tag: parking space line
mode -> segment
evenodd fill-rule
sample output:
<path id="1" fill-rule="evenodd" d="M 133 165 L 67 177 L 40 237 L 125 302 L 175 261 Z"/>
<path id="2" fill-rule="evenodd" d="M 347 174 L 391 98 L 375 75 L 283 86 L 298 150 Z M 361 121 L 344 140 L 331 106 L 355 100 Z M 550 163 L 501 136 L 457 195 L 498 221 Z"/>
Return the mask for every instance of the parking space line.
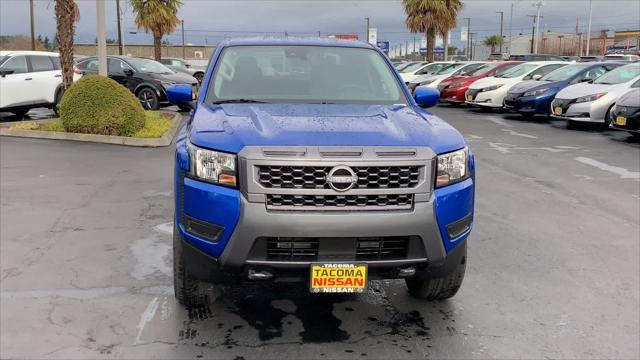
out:
<path id="1" fill-rule="evenodd" d="M 537 139 L 538 137 L 536 136 L 523 133 L 520 133 L 513 130 L 507 129 L 501 129 L 502 131 L 507 132 L 511 135 L 516 136 L 518 136 L 533 139 Z"/>
<path id="2" fill-rule="evenodd" d="M 149 323 L 154 317 L 158 307 L 158 297 L 154 297 L 150 302 L 145 310 L 141 315 L 140 321 L 137 326 L 138 331 L 134 341 L 133 345 L 137 345 L 141 343 L 140 340 L 143 331 L 147 323 Z"/>
<path id="3" fill-rule="evenodd" d="M 604 171 L 612 173 L 618 176 L 623 179 L 631 179 L 640 180 L 640 172 L 636 172 L 620 167 L 610 165 L 590 158 L 584 157 L 576 157 L 575 160 L 584 164 L 592 166 Z"/>

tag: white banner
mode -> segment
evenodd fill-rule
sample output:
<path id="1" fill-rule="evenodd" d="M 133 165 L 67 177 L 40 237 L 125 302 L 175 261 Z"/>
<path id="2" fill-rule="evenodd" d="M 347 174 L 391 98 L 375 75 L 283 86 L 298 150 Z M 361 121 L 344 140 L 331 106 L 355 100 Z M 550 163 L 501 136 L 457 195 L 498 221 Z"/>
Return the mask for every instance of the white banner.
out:
<path id="1" fill-rule="evenodd" d="M 461 30 L 461 35 L 460 40 L 463 41 L 468 41 L 468 28 L 466 27 L 462 27 Z"/>
<path id="2" fill-rule="evenodd" d="M 368 40 L 370 44 L 376 45 L 377 43 L 377 28 L 369 28 L 369 38 Z"/>

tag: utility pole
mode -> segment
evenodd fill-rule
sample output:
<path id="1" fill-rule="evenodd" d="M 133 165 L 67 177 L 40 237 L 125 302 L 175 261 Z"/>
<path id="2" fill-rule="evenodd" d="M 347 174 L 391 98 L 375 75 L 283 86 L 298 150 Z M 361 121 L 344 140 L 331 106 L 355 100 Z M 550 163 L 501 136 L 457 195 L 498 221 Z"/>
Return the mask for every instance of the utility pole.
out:
<path id="1" fill-rule="evenodd" d="M 124 46 L 122 36 L 121 21 L 120 4 L 120 0 L 116 0 L 117 23 L 118 39 L 118 44 L 119 52 L 118 50 L 119 55 L 123 55 L 124 51 Z"/>
<path id="2" fill-rule="evenodd" d="M 370 19 L 369 17 L 365 17 L 366 23 L 366 38 L 365 42 L 367 43 L 369 42 L 369 38 L 370 34 L 369 35 L 370 23 Z"/>
<path id="3" fill-rule="evenodd" d="M 30 21 L 31 41 L 31 50 L 34 51 L 36 50 L 35 35 L 34 14 L 34 4 L 33 0 L 30 0 Z"/>
<path id="4" fill-rule="evenodd" d="M 509 20 L 509 40 L 508 53 L 511 54 L 512 44 L 512 27 L 513 11 L 515 3 L 513 1 L 511 4 Z"/>
<path id="5" fill-rule="evenodd" d="M 417 52 L 416 51 L 416 39 L 414 36 L 413 40 L 413 44 L 412 59 L 413 57 L 413 53 Z"/>
<path id="6" fill-rule="evenodd" d="M 407 57 L 409 53 L 408 50 L 408 46 L 409 42 L 410 41 L 406 40 L 405 45 L 405 56 Z"/>
<path id="7" fill-rule="evenodd" d="M 473 44 L 473 35 L 475 35 L 475 33 L 473 33 L 469 32 L 470 48 L 470 55 L 469 60 L 473 60 L 474 53 Z"/>
<path id="8" fill-rule="evenodd" d="M 534 53 L 535 32 L 536 25 L 535 27 L 536 19 L 536 15 L 527 15 L 527 17 L 532 17 L 533 19 L 532 36 L 531 41 L 530 52 L 533 53 Z"/>
<path id="9" fill-rule="evenodd" d="M 467 42 L 466 46 L 465 55 L 467 55 L 468 59 L 471 60 L 470 56 L 470 33 L 471 35 L 470 26 L 470 18 L 465 18 L 463 19 L 467 20 Z"/>
<path id="10" fill-rule="evenodd" d="M 184 22 L 184 20 L 181 20 L 181 26 L 182 44 L 182 57 L 185 61 L 186 60 L 186 56 L 185 41 Z"/>
<path id="11" fill-rule="evenodd" d="M 321 35 L 321 31 L 318 31 L 318 36 L 320 39 Z"/>
<path id="12" fill-rule="evenodd" d="M 106 43 L 105 20 L 105 0 L 96 0 L 97 20 L 97 52 L 99 65 L 98 67 L 99 69 L 98 74 L 102 76 L 108 76 L 107 67 L 107 50 Z"/>
<path id="13" fill-rule="evenodd" d="M 586 56 L 588 56 L 590 51 L 590 41 L 591 35 L 592 15 L 592 0 L 590 0 L 589 3 L 589 18 L 588 22 L 587 39 L 586 52 Z"/>
<path id="14" fill-rule="evenodd" d="M 538 51 L 539 33 L 538 35 L 539 29 L 540 16 L 541 8 L 543 5 L 542 1 L 540 1 L 535 4 L 532 5 L 536 7 L 537 7 L 537 11 L 535 23 L 535 38 L 534 36 L 535 41 L 534 42 L 533 53 L 537 53 Z"/>
<path id="15" fill-rule="evenodd" d="M 503 51 L 503 43 L 504 39 L 503 34 L 503 18 L 504 12 L 502 11 L 497 11 L 499 12 L 495 12 L 500 14 L 500 36 L 501 40 L 499 50 L 501 54 Z"/>

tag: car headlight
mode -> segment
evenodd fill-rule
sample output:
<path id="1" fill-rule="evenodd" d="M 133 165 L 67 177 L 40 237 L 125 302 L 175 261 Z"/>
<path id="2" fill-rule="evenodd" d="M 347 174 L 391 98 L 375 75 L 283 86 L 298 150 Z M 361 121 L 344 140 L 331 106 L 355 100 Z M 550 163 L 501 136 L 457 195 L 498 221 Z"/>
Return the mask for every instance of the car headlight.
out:
<path id="1" fill-rule="evenodd" d="M 437 156 L 437 170 L 435 187 L 438 188 L 452 184 L 466 179 L 469 175 L 467 163 L 468 159 L 468 152 L 467 148 L 466 148 Z"/>
<path id="2" fill-rule="evenodd" d="M 194 177 L 205 181 L 228 186 L 237 187 L 237 155 L 226 153 L 200 148 L 187 141 L 187 148 L 190 160 L 190 169 L 189 174 Z"/>
<path id="3" fill-rule="evenodd" d="M 505 84 L 498 84 L 496 85 L 495 85 L 483 88 L 481 91 L 482 92 L 486 92 L 495 90 L 503 86 Z"/>
<path id="4" fill-rule="evenodd" d="M 605 92 L 603 93 L 592 94 L 590 95 L 584 96 L 577 98 L 575 102 L 577 103 L 584 102 L 589 102 L 594 101 L 606 95 L 607 93 Z"/>
<path id="5" fill-rule="evenodd" d="M 457 88 L 461 86 L 461 83 L 460 82 L 456 82 L 454 83 L 450 85 L 449 84 L 449 88 Z"/>
<path id="6" fill-rule="evenodd" d="M 525 92 L 523 95 L 524 96 L 535 96 L 540 95 L 550 90 L 548 89 L 550 88 L 542 88 L 538 89 Z"/>

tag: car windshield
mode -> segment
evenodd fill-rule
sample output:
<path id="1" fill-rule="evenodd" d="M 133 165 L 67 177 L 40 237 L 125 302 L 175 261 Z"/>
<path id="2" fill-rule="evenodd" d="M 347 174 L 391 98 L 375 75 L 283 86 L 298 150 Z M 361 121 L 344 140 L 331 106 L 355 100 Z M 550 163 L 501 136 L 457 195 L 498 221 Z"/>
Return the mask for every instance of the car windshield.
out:
<path id="1" fill-rule="evenodd" d="M 640 65 L 633 64 L 617 68 L 607 73 L 596 79 L 593 83 L 596 84 L 608 84 L 608 85 L 624 83 L 629 81 L 639 76 L 640 76 Z"/>
<path id="2" fill-rule="evenodd" d="M 384 58 L 376 50 L 361 48 L 317 46 L 277 46 L 232 46 L 223 50 L 207 93 L 207 101 L 211 103 L 230 102 L 318 103 L 387 104 L 406 104 L 407 100 L 399 83 Z"/>
<path id="3" fill-rule="evenodd" d="M 408 66 L 401 70 L 400 72 L 405 73 L 411 73 L 419 69 L 425 65 L 425 63 L 416 63 Z"/>
<path id="4" fill-rule="evenodd" d="M 496 62 L 494 63 L 490 63 L 483 66 L 468 74 L 466 75 L 475 76 L 482 75 L 496 68 L 500 63 Z"/>
<path id="5" fill-rule="evenodd" d="M 540 81 L 562 81 L 567 80 L 580 72 L 590 65 L 569 65 L 560 68 L 551 72 L 540 79 Z"/>
<path id="6" fill-rule="evenodd" d="M 397 71 L 401 72 L 406 68 L 416 63 L 402 63 L 397 65 L 396 66 Z"/>
<path id="7" fill-rule="evenodd" d="M 171 74 L 174 72 L 168 68 L 164 65 L 156 61 L 148 59 L 138 58 L 130 58 L 126 61 L 137 71 L 146 73 L 165 74 Z"/>
<path id="8" fill-rule="evenodd" d="M 452 64 L 445 67 L 436 72 L 435 74 L 439 75 L 446 74 L 450 74 L 465 65 L 466 64 L 458 63 L 454 63 L 456 64 Z"/>
<path id="9" fill-rule="evenodd" d="M 468 65 L 462 67 L 455 71 L 452 75 L 457 76 L 466 76 L 472 73 L 481 67 L 482 67 L 486 64 L 484 63 L 476 63 L 472 64 L 466 64 Z"/>
<path id="10" fill-rule="evenodd" d="M 496 77 L 509 78 L 513 78 L 521 76 L 526 74 L 530 71 L 538 67 L 538 65 L 524 63 L 526 64 L 521 64 L 502 74 L 496 74 Z"/>

